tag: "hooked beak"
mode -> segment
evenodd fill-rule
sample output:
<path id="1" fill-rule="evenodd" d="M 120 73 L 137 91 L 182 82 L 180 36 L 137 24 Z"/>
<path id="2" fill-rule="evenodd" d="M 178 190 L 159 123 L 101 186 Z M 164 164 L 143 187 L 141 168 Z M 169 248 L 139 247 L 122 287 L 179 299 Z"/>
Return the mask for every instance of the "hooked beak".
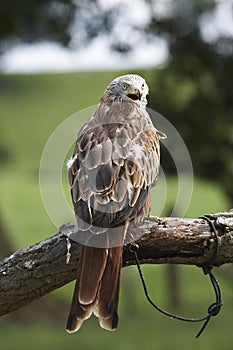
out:
<path id="1" fill-rule="evenodd" d="M 141 99 L 141 94 L 139 90 L 135 88 L 136 89 L 134 89 L 126 95 L 128 98 L 134 102 L 142 100 Z"/>

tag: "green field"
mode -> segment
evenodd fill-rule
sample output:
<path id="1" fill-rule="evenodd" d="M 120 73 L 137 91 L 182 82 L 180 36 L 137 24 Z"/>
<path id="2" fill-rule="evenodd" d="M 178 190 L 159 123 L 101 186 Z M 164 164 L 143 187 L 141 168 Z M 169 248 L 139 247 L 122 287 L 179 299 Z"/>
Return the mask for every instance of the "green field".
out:
<path id="1" fill-rule="evenodd" d="M 42 153 L 46 143 L 53 131 L 67 118 L 78 111 L 98 103 L 100 95 L 106 86 L 120 72 L 86 73 L 28 76 L 2 76 L 0 82 L 0 107 L 1 115 L 0 134 L 1 162 L 0 177 L 1 219 L 7 231 L 10 241 L 16 250 L 43 239 L 55 233 L 57 229 L 50 220 L 43 206 L 40 194 L 39 179 L 39 169 Z M 23 321 L 6 317 L 1 319 L 0 328 L 1 350 L 19 349 L 73 349 L 77 348 L 86 349 L 166 349 L 170 348 L 181 349 L 214 349 L 231 350 L 233 341 L 231 329 L 233 309 L 232 286 L 221 275 L 221 268 L 217 273 L 222 284 L 225 304 L 221 314 L 212 321 L 206 332 L 199 340 L 193 339 L 200 326 L 196 324 L 185 324 L 165 318 L 153 311 L 144 299 L 134 267 L 124 269 L 122 275 L 122 289 L 120 305 L 120 329 L 113 333 L 108 333 L 99 328 L 95 318 L 86 323 L 79 333 L 72 335 L 66 334 L 64 330 L 66 314 L 55 322 L 46 321 L 41 314 L 38 320 L 36 314 L 32 314 L 30 318 Z M 180 311 L 187 315 L 203 314 L 213 298 L 208 282 L 202 275 L 198 268 L 181 266 L 180 270 L 182 303 Z M 191 201 L 185 216 L 197 217 L 206 213 L 227 210 L 229 205 L 220 185 L 195 178 Z M 161 304 L 167 306 L 170 300 L 167 282 L 167 266 L 145 266 L 144 269 L 149 280 L 152 291 Z M 173 205 L 177 195 L 177 178 L 167 178 L 167 194 L 161 215 L 166 215 Z M 67 301 L 67 312 L 72 289 L 71 284 L 53 293 L 54 300 Z M 160 197 L 155 190 L 152 200 L 152 213 L 156 214 L 156 207 Z M 63 184 L 65 193 L 69 198 L 65 167 L 63 164 Z M 61 137 L 60 146 L 64 145 Z"/>

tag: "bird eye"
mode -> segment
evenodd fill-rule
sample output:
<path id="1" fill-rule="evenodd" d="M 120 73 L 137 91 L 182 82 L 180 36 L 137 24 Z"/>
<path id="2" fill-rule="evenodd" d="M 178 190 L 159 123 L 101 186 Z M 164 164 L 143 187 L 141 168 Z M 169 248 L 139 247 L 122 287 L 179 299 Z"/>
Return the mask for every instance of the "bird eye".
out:
<path id="1" fill-rule="evenodd" d="M 123 90 L 127 90 L 128 86 L 126 83 L 122 83 L 121 86 Z"/>

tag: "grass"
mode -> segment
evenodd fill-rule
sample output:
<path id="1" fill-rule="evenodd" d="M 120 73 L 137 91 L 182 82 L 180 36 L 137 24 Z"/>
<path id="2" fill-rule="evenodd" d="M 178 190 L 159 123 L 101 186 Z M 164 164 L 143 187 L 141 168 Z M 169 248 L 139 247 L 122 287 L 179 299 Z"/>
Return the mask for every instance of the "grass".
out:
<path id="1" fill-rule="evenodd" d="M 79 348 L 84 350 L 95 349 L 129 350 L 152 349 L 162 350 L 170 348 L 182 350 L 190 349 L 197 350 L 205 350 L 209 349 L 214 350 L 227 350 L 231 349 L 233 338 L 230 326 L 231 322 L 231 317 L 225 322 L 220 317 L 209 326 L 208 331 L 200 339 L 196 340 L 194 336 L 198 329 L 198 325 L 182 324 L 172 320 L 162 319 L 155 317 L 149 317 L 140 312 L 136 318 L 124 317 L 118 331 L 111 333 L 107 333 L 97 327 L 93 319 L 89 321 L 85 328 L 81 329 L 79 333 L 71 335 L 65 333 L 60 325 L 52 325 L 47 323 L 31 325 L 12 325 L 10 334 L 6 327 L 2 327 L 1 332 L 1 339 L 2 349 L 7 350 L 14 350 L 17 343 L 17 349 L 21 349 L 28 350 L 32 349 L 37 350 L 44 348 L 51 350 L 70 350 Z M 225 332 L 231 335 L 227 338 L 222 338 L 222 333 L 216 322 L 224 323 Z"/>
<path id="2" fill-rule="evenodd" d="M 224 295 L 225 306 L 218 317 L 212 319 L 206 330 L 198 340 L 194 338 L 202 324 L 191 324 L 169 319 L 159 314 L 151 308 L 145 300 L 135 269 L 131 267 L 123 270 L 122 277 L 122 286 L 119 311 L 120 321 L 118 330 L 114 332 L 106 332 L 98 326 L 97 318 L 93 317 L 85 323 L 78 333 L 69 336 L 64 330 L 64 322 L 59 321 L 52 323 L 45 320 L 39 321 L 35 318 L 24 323 L 16 322 L 9 324 L 3 321 L 1 322 L 0 333 L 2 349 L 7 350 L 14 350 L 16 343 L 18 349 L 28 350 L 32 348 L 35 350 L 43 348 L 54 350 L 71 349 L 102 349 L 125 350 L 156 349 L 161 350 L 169 348 L 184 350 L 188 348 L 194 350 L 219 350 L 217 349 L 227 350 L 231 349 L 233 339 L 232 328 L 232 311 L 233 303 L 231 293 Z M 208 291 L 208 283 L 197 268 L 185 267 L 181 267 L 183 306 L 176 312 L 188 316 L 200 316 L 206 312 L 206 306 L 212 302 L 213 296 L 207 295 L 205 287 Z M 168 292 L 164 293 L 167 286 L 164 277 L 166 273 L 166 266 L 154 266 L 152 271 L 148 267 L 143 266 L 146 277 L 151 279 L 156 277 L 156 285 L 150 292 L 154 299 L 167 308 Z M 154 295 L 157 289 L 158 295 Z"/>
<path id="3" fill-rule="evenodd" d="M 52 235 L 57 229 L 50 220 L 43 206 L 40 194 L 39 179 L 39 169 L 42 152 L 49 137 L 56 127 L 77 111 L 97 103 L 100 94 L 108 83 L 119 73 L 86 73 L 30 76 L 1 76 L 0 108 L 1 112 L 1 142 L 2 166 L 0 170 L 1 182 L 0 181 L 1 215 L 9 237 L 16 250 Z M 229 350 L 233 341 L 233 336 L 230 328 L 232 321 L 232 290 L 219 273 L 224 292 L 225 306 L 221 314 L 211 322 L 207 332 L 198 341 L 193 338 L 200 325 L 182 323 L 167 319 L 153 311 L 145 301 L 134 266 L 123 270 L 120 306 L 120 320 L 119 331 L 112 333 L 105 332 L 98 327 L 96 319 L 92 318 L 77 335 L 69 335 L 64 332 L 64 324 L 59 321 L 52 324 L 46 321 L 37 321 L 36 315 L 26 323 L 16 321 L 9 323 L 7 317 L 1 321 L 0 335 L 2 350 L 14 349 L 16 343 L 18 349 L 71 349 L 79 348 L 84 349 L 142 349 L 165 349 L 169 348 L 180 349 L 216 349 Z M 209 284 L 197 268 L 180 266 L 180 272 L 182 289 L 181 294 L 183 300 L 180 311 L 188 315 L 205 313 L 206 308 L 212 301 L 213 295 L 208 292 Z M 195 217 L 207 213 L 228 209 L 228 203 L 220 185 L 195 178 L 191 201 L 185 216 Z M 170 291 L 166 279 L 168 266 L 143 266 L 152 294 L 160 304 L 166 307 L 169 300 Z M 167 191 L 164 205 L 157 211 L 164 194 L 162 183 L 152 191 L 152 214 L 167 215 L 176 200 L 178 186 L 176 177 L 166 179 Z M 54 298 L 69 300 L 73 286 L 69 285 L 53 293 Z M 63 186 L 68 199 L 69 193 L 66 172 L 63 164 Z M 62 148 L 66 135 L 64 133 L 59 142 L 58 153 Z M 48 191 L 53 183 L 53 177 L 48 184 Z M 77 120 L 77 130 L 80 124 Z"/>

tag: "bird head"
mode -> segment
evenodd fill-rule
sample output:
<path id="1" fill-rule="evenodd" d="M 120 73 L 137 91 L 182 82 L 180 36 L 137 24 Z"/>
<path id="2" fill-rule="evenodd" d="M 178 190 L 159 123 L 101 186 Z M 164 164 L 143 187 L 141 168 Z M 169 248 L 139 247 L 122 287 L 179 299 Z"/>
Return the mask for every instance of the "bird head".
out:
<path id="1" fill-rule="evenodd" d="M 148 86 L 143 78 L 137 75 L 133 74 L 127 74 L 129 75 L 124 75 L 117 78 L 112 81 L 109 85 L 106 90 L 108 97 L 114 96 L 117 101 L 124 101 L 133 103 L 140 107 L 146 107 L 147 103 L 147 98 L 149 90 Z"/>

